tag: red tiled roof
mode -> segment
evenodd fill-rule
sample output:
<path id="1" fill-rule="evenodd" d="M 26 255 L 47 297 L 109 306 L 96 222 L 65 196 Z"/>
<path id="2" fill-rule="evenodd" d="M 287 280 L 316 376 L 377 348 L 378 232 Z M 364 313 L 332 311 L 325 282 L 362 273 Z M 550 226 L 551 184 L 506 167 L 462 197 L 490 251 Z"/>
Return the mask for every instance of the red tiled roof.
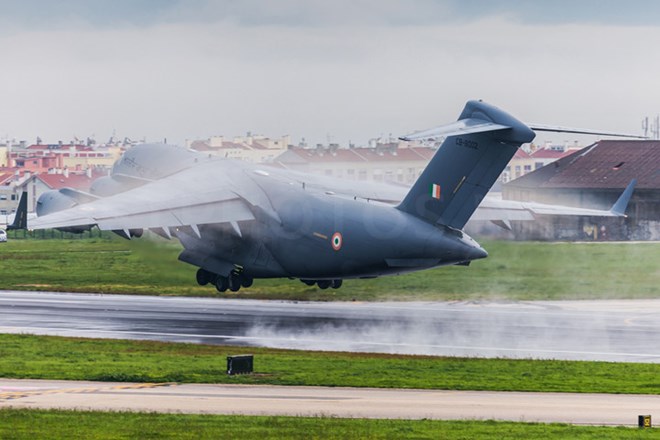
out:
<path id="1" fill-rule="evenodd" d="M 366 159 L 359 155 L 354 153 L 352 149 L 338 149 L 334 152 L 326 151 L 321 152 L 321 151 L 314 149 L 291 148 L 293 149 L 287 150 L 308 162 L 356 162 L 365 161 Z"/>
<path id="2" fill-rule="evenodd" d="M 530 155 L 525 151 L 520 148 L 519 147 L 516 151 L 516 152 L 513 157 L 513 159 L 526 159 L 530 157 Z"/>
<path id="3" fill-rule="evenodd" d="M 14 173 L 8 172 L 0 172 L 0 185 L 3 185 L 9 181 L 14 177 Z"/>
<path id="4" fill-rule="evenodd" d="M 64 144 L 60 146 L 59 144 L 34 144 L 27 147 L 28 150 L 58 150 L 69 149 L 74 146 L 77 151 L 92 151 L 93 148 L 83 144 Z"/>
<path id="5" fill-rule="evenodd" d="M 211 151 L 215 149 L 216 148 L 211 148 L 206 141 L 195 140 L 197 141 L 193 141 L 190 145 L 190 148 L 197 151 Z"/>
<path id="6" fill-rule="evenodd" d="M 253 141 L 251 145 L 249 146 L 253 149 L 263 150 L 268 149 L 268 147 L 258 141 Z"/>
<path id="7" fill-rule="evenodd" d="M 367 148 L 337 149 L 333 151 L 321 151 L 314 149 L 293 148 L 287 151 L 292 152 L 306 161 L 315 163 L 324 162 L 366 162 L 389 161 L 429 161 L 436 151 L 430 148 L 419 148 L 403 148 L 391 150 L 379 150 L 371 148 Z"/>
<path id="8" fill-rule="evenodd" d="M 39 174 L 35 177 L 40 180 L 45 184 L 52 189 L 59 189 L 67 187 L 86 191 L 90 188 L 92 183 L 95 179 L 104 175 L 104 172 L 93 172 L 91 179 L 85 174 L 76 174 L 70 173 L 68 177 L 66 177 L 62 174 Z"/>
<path id="9" fill-rule="evenodd" d="M 575 150 L 570 151 L 572 150 L 562 151 L 543 148 L 535 151 L 530 155 L 532 158 L 543 159 L 558 159 L 569 155 L 575 152 Z"/>

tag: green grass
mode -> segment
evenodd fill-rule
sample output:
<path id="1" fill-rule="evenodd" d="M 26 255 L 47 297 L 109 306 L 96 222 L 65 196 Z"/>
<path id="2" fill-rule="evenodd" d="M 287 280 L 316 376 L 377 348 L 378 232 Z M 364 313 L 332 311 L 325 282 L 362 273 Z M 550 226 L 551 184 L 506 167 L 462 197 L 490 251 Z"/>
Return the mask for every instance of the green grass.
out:
<path id="1" fill-rule="evenodd" d="M 0 335 L 0 377 L 19 378 L 143 382 L 225 383 L 315 386 L 337 386 L 461 390 L 526 391 L 606 393 L 660 394 L 660 365 L 651 364 L 534 360 L 488 359 L 321 352 L 166 343 L 143 341 L 102 340 L 22 335 Z M 247 352 L 255 354 L 255 375 L 226 376 L 226 356 Z"/>
<path id="2" fill-rule="evenodd" d="M 655 429 L 640 430 L 636 428 L 618 427 L 590 427 L 559 424 L 521 423 L 486 421 L 384 420 L 296 417 L 230 416 L 138 413 L 123 413 L 0 409 L 0 437 L 4 440 L 33 439 L 156 439 L 286 439 L 495 439 L 583 439 L 660 438 L 660 431 Z"/>
<path id="3" fill-rule="evenodd" d="M 252 288 L 240 290 L 239 294 L 228 293 L 220 295 L 210 286 L 200 287 L 194 282 L 195 268 L 176 260 L 181 248 L 173 242 L 141 240 L 126 241 L 117 237 L 113 239 L 101 238 L 69 240 L 12 240 L 0 245 L 0 289 L 39 290 L 170 295 L 181 295 L 308 300 L 426 300 L 495 299 L 534 300 L 545 299 L 660 298 L 660 243 L 547 243 L 496 241 L 482 243 L 490 254 L 489 258 L 475 262 L 469 267 L 447 267 L 400 276 L 366 280 L 347 280 L 340 290 L 310 288 L 295 280 L 256 280 Z"/>

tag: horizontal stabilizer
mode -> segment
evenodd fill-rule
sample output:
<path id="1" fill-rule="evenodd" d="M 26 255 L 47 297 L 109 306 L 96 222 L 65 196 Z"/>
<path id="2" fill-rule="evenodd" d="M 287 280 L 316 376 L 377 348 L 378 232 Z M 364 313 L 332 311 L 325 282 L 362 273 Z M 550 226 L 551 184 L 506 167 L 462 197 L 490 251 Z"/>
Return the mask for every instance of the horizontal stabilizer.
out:
<path id="1" fill-rule="evenodd" d="M 491 131 L 503 130 L 511 127 L 499 124 L 481 119 L 473 118 L 469 118 L 456 121 L 453 123 L 414 133 L 399 138 L 404 141 L 421 140 L 432 140 L 444 137 L 456 135 L 461 135 Z"/>
<path id="2" fill-rule="evenodd" d="M 519 221 L 532 221 L 538 216 L 572 216 L 595 217 L 624 217 L 637 180 L 633 179 L 609 210 L 605 210 L 590 208 L 581 208 L 561 205 L 496 199 L 492 197 L 486 197 L 470 219 L 477 221 L 489 221 L 510 230 L 510 226 L 502 224 L 502 222 Z"/>
<path id="3" fill-rule="evenodd" d="M 580 134 L 595 135 L 632 138 L 647 139 L 647 137 L 635 135 L 603 131 L 593 130 L 589 129 L 569 128 L 565 127 L 555 126 L 540 124 L 528 124 L 529 128 L 535 131 L 543 131 L 550 132 L 567 133 Z"/>

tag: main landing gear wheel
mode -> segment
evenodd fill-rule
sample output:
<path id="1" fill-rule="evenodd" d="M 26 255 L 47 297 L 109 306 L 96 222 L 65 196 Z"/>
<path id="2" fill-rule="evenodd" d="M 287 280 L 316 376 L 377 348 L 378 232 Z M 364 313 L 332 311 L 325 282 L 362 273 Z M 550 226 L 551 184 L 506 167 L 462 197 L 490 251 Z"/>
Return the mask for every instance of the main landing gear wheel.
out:
<path id="1" fill-rule="evenodd" d="M 320 280 L 300 279 L 301 282 L 308 286 L 313 286 L 316 284 L 319 288 L 324 290 L 330 288 L 337 289 L 342 286 L 343 280 L 339 279 L 331 280 Z"/>
<path id="2" fill-rule="evenodd" d="M 240 289 L 241 285 L 241 281 L 239 275 L 235 274 L 231 274 L 228 279 L 228 285 L 229 289 L 233 292 L 238 292 Z"/>
<path id="3" fill-rule="evenodd" d="M 240 278 L 240 281 L 241 287 L 247 288 L 252 286 L 253 284 L 253 278 L 242 275 Z"/>
<path id="4" fill-rule="evenodd" d="M 229 283 L 227 278 L 222 276 L 218 276 L 215 282 L 216 289 L 221 293 L 225 293 L 229 286 Z"/>
<path id="5" fill-rule="evenodd" d="M 205 270 L 200 268 L 197 272 L 196 275 L 196 279 L 197 283 L 201 286 L 204 286 L 212 282 L 215 276 L 211 273 Z"/>

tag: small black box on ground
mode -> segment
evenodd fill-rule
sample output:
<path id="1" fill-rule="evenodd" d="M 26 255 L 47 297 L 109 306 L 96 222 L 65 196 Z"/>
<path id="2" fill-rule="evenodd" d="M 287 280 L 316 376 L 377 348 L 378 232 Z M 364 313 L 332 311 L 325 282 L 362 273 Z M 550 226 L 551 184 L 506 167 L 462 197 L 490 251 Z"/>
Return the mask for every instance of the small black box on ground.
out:
<path id="1" fill-rule="evenodd" d="M 652 426 L 651 419 L 651 415 L 639 415 L 638 418 L 638 424 L 639 428 L 651 428 Z"/>
<path id="2" fill-rule="evenodd" d="M 249 374 L 253 372 L 253 355 L 239 355 L 235 356 L 227 356 L 227 374 L 230 375 L 245 374 Z"/>

